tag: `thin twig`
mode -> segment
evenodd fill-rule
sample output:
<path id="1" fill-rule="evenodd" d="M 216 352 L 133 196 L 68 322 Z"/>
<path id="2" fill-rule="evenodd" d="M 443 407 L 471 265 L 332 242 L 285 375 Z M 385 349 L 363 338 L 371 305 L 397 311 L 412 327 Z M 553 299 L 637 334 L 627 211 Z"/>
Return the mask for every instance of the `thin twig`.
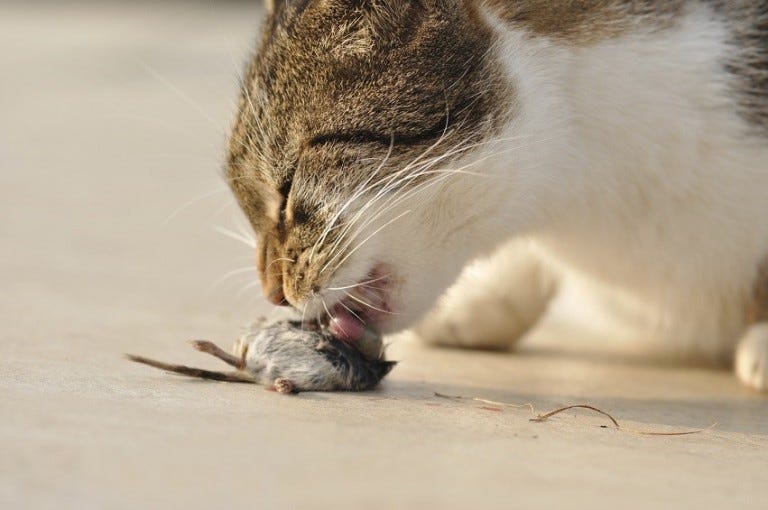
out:
<path id="1" fill-rule="evenodd" d="M 578 404 L 559 408 L 544 414 L 540 414 L 530 419 L 533 422 L 542 422 L 546 421 L 551 417 L 569 410 L 579 408 L 591 410 L 604 416 L 611 420 L 616 429 L 621 431 L 640 435 L 651 436 L 680 436 L 697 434 L 705 432 L 714 428 L 719 424 L 715 423 L 706 428 L 675 432 L 651 431 L 636 430 L 622 427 L 616 419 L 607 412 L 588 404 Z M 527 407 L 535 414 L 534 406 L 531 403 L 521 404 L 514 404 L 473 397 L 468 397 L 443 394 L 438 392 L 434 392 L 435 397 L 457 400 L 471 400 L 493 405 L 517 408 Z"/>
<path id="2" fill-rule="evenodd" d="M 539 415 L 529 420 L 535 422 L 542 422 L 553 416 L 571 409 L 580 408 L 592 410 L 609 418 L 618 430 L 621 428 L 617 420 L 608 413 L 590 405 L 584 404 L 578 404 L 564 407 L 551 411 L 543 415 Z"/>
<path id="3" fill-rule="evenodd" d="M 480 398 L 474 397 L 455 396 L 444 394 L 438 392 L 434 392 L 434 396 L 441 398 L 457 400 L 470 400 L 492 405 L 514 408 L 529 408 L 533 414 L 535 413 L 535 409 L 532 403 L 519 404 L 515 404 L 503 402 Z"/>
<path id="4" fill-rule="evenodd" d="M 645 431 L 625 428 L 620 426 L 617 420 L 607 412 L 593 406 L 585 404 L 573 405 L 557 409 L 545 414 L 530 419 L 530 421 L 538 422 L 542 422 L 555 415 L 575 408 L 582 408 L 592 410 L 609 418 L 618 430 L 640 435 L 653 436 L 678 436 L 698 434 L 712 429 L 716 427 L 718 423 L 715 423 L 706 428 L 675 432 L 651 431 Z"/>

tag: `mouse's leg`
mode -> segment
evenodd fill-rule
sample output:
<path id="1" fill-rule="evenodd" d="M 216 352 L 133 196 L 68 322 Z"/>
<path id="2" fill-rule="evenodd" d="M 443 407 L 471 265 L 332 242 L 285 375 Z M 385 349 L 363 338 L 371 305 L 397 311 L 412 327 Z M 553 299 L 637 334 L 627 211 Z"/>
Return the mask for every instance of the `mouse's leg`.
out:
<path id="1" fill-rule="evenodd" d="M 246 374 L 241 372 L 219 372 L 181 365 L 170 364 L 147 358 L 141 356 L 127 355 L 128 359 L 132 361 L 150 366 L 171 372 L 196 378 L 221 381 L 243 383 L 255 383 L 254 379 Z"/>
<path id="2" fill-rule="evenodd" d="M 442 297 L 438 305 L 415 330 L 422 339 L 431 344 L 453 347 L 500 350 L 509 349 L 536 324 L 545 311 L 556 290 L 557 281 L 555 276 L 528 247 L 519 242 L 513 242 L 503 248 L 489 258 L 475 262 L 465 269 L 455 285 Z"/>
<path id="3" fill-rule="evenodd" d="M 203 340 L 196 340 L 192 342 L 194 347 L 199 351 L 213 355 L 226 363 L 234 367 L 243 370 L 246 365 L 244 357 L 239 357 L 225 351 L 212 342 Z"/>
<path id="4" fill-rule="evenodd" d="M 277 378 L 274 382 L 273 387 L 276 392 L 283 394 L 293 394 L 298 392 L 293 382 L 288 379 L 284 378 Z"/>
<path id="5" fill-rule="evenodd" d="M 251 334 L 243 334 L 235 340 L 232 349 L 232 353 L 233 357 L 240 359 L 244 364 L 247 357 L 248 353 L 251 343 Z"/>

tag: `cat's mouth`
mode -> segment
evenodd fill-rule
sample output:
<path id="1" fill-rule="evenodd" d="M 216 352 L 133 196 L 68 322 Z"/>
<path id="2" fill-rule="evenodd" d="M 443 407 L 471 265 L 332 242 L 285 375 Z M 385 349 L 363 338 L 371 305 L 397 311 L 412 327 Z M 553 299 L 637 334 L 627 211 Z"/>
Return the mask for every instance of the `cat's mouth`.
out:
<path id="1" fill-rule="evenodd" d="M 354 344 L 370 339 L 381 336 L 379 324 L 392 314 L 388 301 L 388 277 L 383 275 L 381 269 L 377 268 L 369 273 L 366 278 L 348 288 L 343 290 L 345 297 L 339 301 L 328 310 L 327 325 L 329 332 L 338 339 Z"/>

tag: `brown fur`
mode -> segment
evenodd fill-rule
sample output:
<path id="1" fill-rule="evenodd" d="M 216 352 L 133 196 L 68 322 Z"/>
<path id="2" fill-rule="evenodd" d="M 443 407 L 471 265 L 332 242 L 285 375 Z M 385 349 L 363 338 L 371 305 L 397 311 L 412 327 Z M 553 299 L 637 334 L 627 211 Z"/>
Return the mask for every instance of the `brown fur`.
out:
<path id="1" fill-rule="evenodd" d="M 649 26 L 659 28 L 670 26 L 683 11 L 686 0 L 487 0 L 486 2 L 505 21 L 530 31 L 533 35 L 566 41 L 571 44 L 590 44 L 621 35 L 638 26 Z"/>
<path id="2" fill-rule="evenodd" d="M 733 55 L 725 64 L 725 69 L 735 77 L 735 89 L 738 94 L 741 115 L 760 131 L 764 135 L 768 135 L 768 0 L 710 0 L 710 3 L 718 14 L 728 21 L 733 33 Z"/>

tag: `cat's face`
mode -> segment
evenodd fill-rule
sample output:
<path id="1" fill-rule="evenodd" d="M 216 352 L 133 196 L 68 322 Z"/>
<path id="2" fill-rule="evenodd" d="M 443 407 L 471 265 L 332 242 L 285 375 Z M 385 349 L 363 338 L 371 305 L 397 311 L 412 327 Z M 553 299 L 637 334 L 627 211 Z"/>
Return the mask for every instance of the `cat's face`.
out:
<path id="1" fill-rule="evenodd" d="M 441 263 L 445 239 L 466 220 L 467 211 L 454 211 L 448 191 L 453 170 L 496 132 L 505 113 L 499 110 L 500 96 L 509 92 L 493 56 L 492 37 L 480 14 L 461 1 L 342 0 L 278 1 L 267 21 L 260 45 L 246 73 L 237 120 L 230 141 L 227 175 L 231 187 L 258 236 L 257 263 L 265 293 L 274 303 L 284 301 L 311 315 L 329 313 L 347 321 L 341 325 L 358 332 L 349 315 L 356 315 L 378 330 L 391 330 L 411 323 L 435 297 L 449 282 L 440 282 L 435 270 Z"/>

